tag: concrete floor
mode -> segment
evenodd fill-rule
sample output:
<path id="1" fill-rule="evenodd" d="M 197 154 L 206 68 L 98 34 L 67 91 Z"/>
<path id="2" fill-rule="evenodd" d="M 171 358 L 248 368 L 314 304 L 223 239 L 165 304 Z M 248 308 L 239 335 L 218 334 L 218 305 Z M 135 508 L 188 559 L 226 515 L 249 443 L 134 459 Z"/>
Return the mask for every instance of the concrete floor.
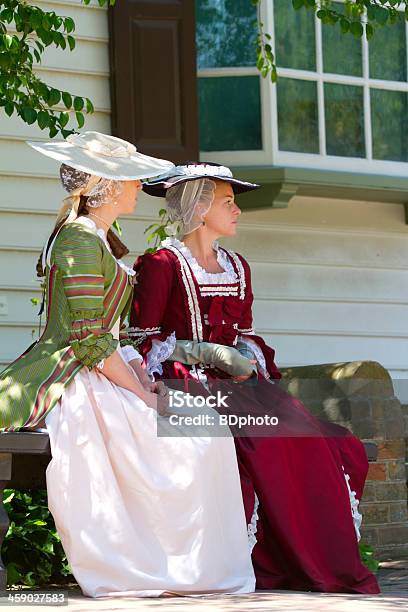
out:
<path id="1" fill-rule="evenodd" d="M 198 598 L 179 597 L 169 598 L 115 598 L 95 599 L 84 597 L 78 587 L 68 589 L 68 605 L 58 606 L 61 611 L 86 612 L 108 611 L 117 612 L 134 609 L 140 612 L 186 612 L 192 610 L 199 612 L 232 612 L 238 610 L 252 612 L 268 612 L 272 611 L 287 612 L 344 612 L 391 612 L 408 610 L 408 560 L 383 562 L 377 575 L 383 592 L 379 595 L 330 594 L 289 591 L 259 591 L 253 594 L 241 596 L 205 596 Z M 33 606 L 18 604 L 18 609 L 22 612 L 26 610 L 33 610 Z M 0 599 L 0 606 L 15 607 L 17 604 L 8 604 Z M 65 589 L 49 589 L 54 592 Z M 50 609 L 49 605 L 40 607 Z M 57 609 L 52 605 L 51 609 Z"/>

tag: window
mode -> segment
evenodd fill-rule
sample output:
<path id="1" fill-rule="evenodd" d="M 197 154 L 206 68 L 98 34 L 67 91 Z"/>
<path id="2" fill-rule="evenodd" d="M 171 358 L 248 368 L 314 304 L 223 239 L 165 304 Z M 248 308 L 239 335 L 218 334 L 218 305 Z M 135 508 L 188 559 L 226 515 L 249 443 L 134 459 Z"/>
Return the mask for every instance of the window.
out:
<path id="1" fill-rule="evenodd" d="M 262 162 L 264 155 L 264 124 L 261 101 L 262 95 L 261 79 L 255 65 L 256 15 L 256 10 L 249 0 L 196 0 L 196 31 L 197 53 L 200 147 L 203 159 L 229 158 L 229 162 L 247 157 L 254 163 Z"/>
<path id="2" fill-rule="evenodd" d="M 335 169 L 390 174 L 405 174 L 407 170 L 408 146 L 407 24 L 403 22 L 377 30 L 371 41 L 341 34 L 338 27 L 324 26 L 311 10 L 294 11 L 290 0 L 267 0 L 263 5 L 265 30 L 272 33 L 279 78 L 276 85 L 258 76 L 255 64 L 254 37 L 256 33 L 255 12 L 249 0 L 197 0 L 197 36 L 200 119 L 200 147 L 203 157 L 224 163 L 267 164 Z M 339 10 L 345 10 L 344 0 L 334 3 Z"/>

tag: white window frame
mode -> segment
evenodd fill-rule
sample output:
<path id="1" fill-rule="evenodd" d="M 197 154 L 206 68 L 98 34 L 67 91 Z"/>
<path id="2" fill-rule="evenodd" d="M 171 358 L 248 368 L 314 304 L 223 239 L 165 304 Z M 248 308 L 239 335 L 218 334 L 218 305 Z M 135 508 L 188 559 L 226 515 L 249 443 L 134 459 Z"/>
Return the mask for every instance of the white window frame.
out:
<path id="1" fill-rule="evenodd" d="M 262 151 L 233 151 L 201 152 L 200 158 L 228 165 L 268 165 L 359 172 L 397 176 L 407 176 L 408 162 L 389 161 L 372 159 L 372 139 L 370 93 L 371 88 L 391 91 L 408 92 L 408 82 L 369 79 L 369 53 L 368 42 L 364 34 L 361 40 L 362 48 L 362 77 L 357 77 L 331 73 L 323 73 L 322 36 L 322 27 L 332 27 L 323 25 L 320 19 L 315 18 L 316 71 L 282 68 L 278 68 L 278 77 L 285 77 L 317 82 L 317 96 L 320 154 L 314 154 L 279 151 L 278 134 L 277 95 L 276 84 L 272 83 L 269 77 L 265 79 L 260 77 L 261 114 L 263 147 Z M 363 90 L 364 110 L 364 127 L 366 158 L 346 157 L 326 155 L 324 95 L 324 83 L 330 83 L 361 86 Z M 234 76 L 259 75 L 256 67 L 250 68 L 221 68 L 198 70 L 198 77 Z M 271 45 L 274 50 L 274 17 L 273 0 L 262 2 L 262 18 L 266 32 L 270 33 L 272 37 Z M 404 22 L 407 45 L 407 75 L 408 73 L 408 22 Z M 341 3 L 345 0 L 335 0 Z"/>

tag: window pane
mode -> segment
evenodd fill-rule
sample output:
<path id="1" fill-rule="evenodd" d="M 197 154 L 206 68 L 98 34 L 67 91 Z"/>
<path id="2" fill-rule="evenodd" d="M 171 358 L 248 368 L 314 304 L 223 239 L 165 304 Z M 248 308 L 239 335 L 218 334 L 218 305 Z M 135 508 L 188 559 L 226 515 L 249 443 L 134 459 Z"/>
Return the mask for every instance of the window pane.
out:
<path id="1" fill-rule="evenodd" d="M 402 21 L 391 26 L 387 26 L 376 29 L 373 37 L 369 43 L 370 78 L 401 81 L 407 81 L 407 70 L 406 66 L 407 62 L 406 49 L 405 24 Z"/>
<path id="2" fill-rule="evenodd" d="M 362 76 L 362 41 L 349 34 L 342 34 L 339 25 L 322 25 L 323 68 L 324 72 L 348 75 L 357 76 Z M 333 8 L 343 13 L 345 12 L 345 5 L 340 3 L 333 3 Z"/>
<path id="3" fill-rule="evenodd" d="M 333 84 L 326 83 L 324 87 L 325 97 L 325 110 L 326 142 L 327 154 L 331 155 L 353 157 L 365 157 L 364 126 L 363 91 L 362 87 Z"/>
<path id="4" fill-rule="evenodd" d="M 319 153 L 317 94 L 316 83 L 312 81 L 297 80 L 280 77 L 277 84 L 279 149 L 283 151 L 288 151 L 310 153 Z"/>
<path id="5" fill-rule="evenodd" d="M 205 151 L 242 150 L 258 150 L 262 148 L 259 76 L 247 76 L 245 77 L 230 77 L 202 78 L 198 79 L 199 94 L 200 126 L 200 150 Z"/>
<path id="6" fill-rule="evenodd" d="M 256 20 L 256 7 L 248 0 L 196 0 L 196 18 L 197 22 L 196 31 L 197 57 L 198 69 L 221 67 L 256 66 L 256 54 L 255 43 L 257 31 Z"/>
<path id="7" fill-rule="evenodd" d="M 291 0 L 274 0 L 275 44 L 277 65 L 282 67 L 315 71 L 316 66 L 315 57 L 315 19 L 313 11 L 309 10 L 294 10 Z"/>
<path id="8" fill-rule="evenodd" d="M 408 98 L 406 93 L 402 92 L 390 91 L 371 89 L 370 93 L 371 99 L 372 136 L 373 140 L 373 158 L 384 160 L 408 161 L 407 150 L 408 140 L 407 117 L 408 110 L 407 105 Z"/>

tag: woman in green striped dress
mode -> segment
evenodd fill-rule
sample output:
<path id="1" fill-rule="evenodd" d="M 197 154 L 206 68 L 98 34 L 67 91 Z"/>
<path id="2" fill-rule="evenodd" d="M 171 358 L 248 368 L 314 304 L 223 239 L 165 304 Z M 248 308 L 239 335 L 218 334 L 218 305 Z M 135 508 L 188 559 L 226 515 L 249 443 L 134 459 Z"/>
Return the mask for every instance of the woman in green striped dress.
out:
<path id="1" fill-rule="evenodd" d="M 42 337 L 0 375 L 0 428 L 4 432 L 45 426 L 49 433 L 52 457 L 46 472 L 49 505 L 71 569 L 84 594 L 91 597 L 112 596 L 160 596 L 165 594 L 244 593 L 254 590 L 254 578 L 233 437 L 157 437 L 157 413 L 167 413 L 166 389 L 159 383 L 152 383 L 141 366 L 141 357 L 120 332 L 129 308 L 136 273 L 121 260 L 127 250 L 110 229 L 117 216 L 133 212 L 143 178 L 161 174 L 173 164 L 139 154 L 132 144 L 95 132 L 88 132 L 59 143 L 31 143 L 37 150 L 62 162 L 60 175 L 68 194 L 37 268 L 45 274 L 47 321 Z"/>

